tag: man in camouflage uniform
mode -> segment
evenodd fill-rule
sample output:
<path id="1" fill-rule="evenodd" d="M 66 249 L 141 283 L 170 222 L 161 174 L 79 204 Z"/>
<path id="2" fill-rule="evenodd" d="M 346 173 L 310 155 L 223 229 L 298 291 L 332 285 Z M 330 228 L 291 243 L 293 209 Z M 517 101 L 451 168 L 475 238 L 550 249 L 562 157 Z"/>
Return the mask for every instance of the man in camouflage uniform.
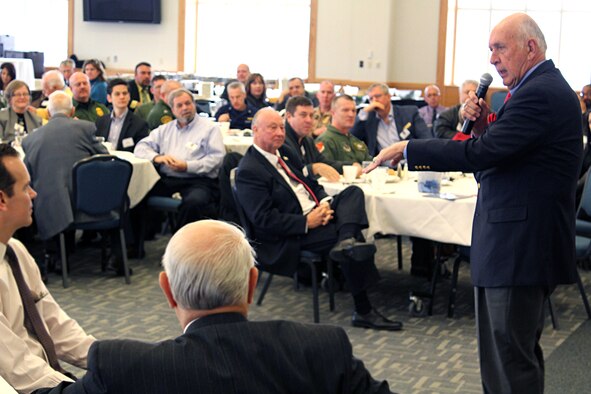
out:
<path id="1" fill-rule="evenodd" d="M 176 119 L 167 103 L 169 94 L 173 91 L 182 87 L 182 86 L 178 81 L 172 80 L 166 80 L 161 87 L 160 99 L 154 106 L 154 107 L 150 112 L 147 118 L 147 122 L 151 131 L 162 125 Z"/>
<path id="2" fill-rule="evenodd" d="M 316 145 L 318 149 L 327 159 L 340 161 L 344 164 L 348 164 L 359 163 L 372 160 L 365 143 L 354 136 L 349 132 L 355 121 L 356 113 L 356 107 L 354 99 L 350 96 L 346 95 L 342 95 L 334 98 L 331 105 L 332 121 L 325 132 L 316 139 Z"/>
<path id="3" fill-rule="evenodd" d="M 147 103 L 139 105 L 135 109 L 134 114 L 146 121 L 151 110 L 154 108 L 155 104 L 159 102 L 161 98 L 161 87 L 164 83 L 166 81 L 166 77 L 163 75 L 157 75 L 152 78 L 151 83 L 150 91 L 153 96 L 153 100 Z"/>
<path id="4" fill-rule="evenodd" d="M 100 103 L 96 102 L 90 98 L 90 84 L 88 76 L 81 72 L 74 72 L 69 80 L 70 87 L 73 95 L 73 104 L 75 108 L 74 118 L 85 120 L 95 123 L 98 118 L 105 115 L 110 114 L 110 112 L 106 106 Z"/>

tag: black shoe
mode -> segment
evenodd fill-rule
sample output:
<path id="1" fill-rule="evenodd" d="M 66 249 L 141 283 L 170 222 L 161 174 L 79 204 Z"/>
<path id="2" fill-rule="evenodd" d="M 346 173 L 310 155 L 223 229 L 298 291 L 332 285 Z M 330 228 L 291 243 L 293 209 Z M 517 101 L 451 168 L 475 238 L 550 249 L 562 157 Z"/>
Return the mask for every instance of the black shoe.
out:
<path id="1" fill-rule="evenodd" d="M 371 258 L 375 255 L 376 249 L 375 245 L 370 243 L 360 242 L 351 237 L 338 242 L 332 249 L 329 255 L 332 260 L 338 262 L 346 262 L 350 260 L 361 262 L 365 261 Z"/>
<path id="2" fill-rule="evenodd" d="M 112 256 L 110 257 L 108 264 L 107 262 L 106 270 L 110 272 L 114 272 L 117 276 L 123 276 L 125 275 L 122 261 L 119 259 Z M 133 272 L 131 268 L 127 268 L 129 269 L 129 276 L 133 275 Z"/>
<path id="3" fill-rule="evenodd" d="M 352 322 L 353 327 L 360 327 L 374 329 L 378 330 L 397 331 L 401 330 L 403 327 L 403 323 L 398 321 L 393 321 L 388 319 L 382 315 L 376 310 L 372 309 L 369 313 L 362 315 L 355 312 L 353 313 Z"/>

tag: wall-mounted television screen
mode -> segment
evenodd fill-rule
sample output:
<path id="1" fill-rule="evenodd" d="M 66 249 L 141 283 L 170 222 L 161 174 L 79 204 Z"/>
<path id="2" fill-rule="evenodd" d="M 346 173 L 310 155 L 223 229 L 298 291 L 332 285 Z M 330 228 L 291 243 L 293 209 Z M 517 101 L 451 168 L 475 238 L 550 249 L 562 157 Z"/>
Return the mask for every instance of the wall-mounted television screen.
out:
<path id="1" fill-rule="evenodd" d="M 158 24 L 161 22 L 161 0 L 83 0 L 83 9 L 84 21 L 109 22 L 151 23 Z"/>

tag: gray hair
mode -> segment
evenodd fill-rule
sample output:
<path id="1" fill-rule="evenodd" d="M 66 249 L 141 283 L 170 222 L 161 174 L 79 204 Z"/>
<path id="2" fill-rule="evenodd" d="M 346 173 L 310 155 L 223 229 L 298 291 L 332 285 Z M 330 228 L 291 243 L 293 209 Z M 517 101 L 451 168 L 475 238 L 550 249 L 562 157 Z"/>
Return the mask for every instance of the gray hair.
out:
<path id="1" fill-rule="evenodd" d="M 66 66 L 68 65 L 75 69 L 76 65 L 76 64 L 74 60 L 72 59 L 67 59 L 60 62 L 60 66 Z"/>
<path id="2" fill-rule="evenodd" d="M 426 98 L 429 89 L 435 89 L 440 96 L 441 92 L 440 89 L 437 85 L 433 84 L 431 85 L 429 85 L 424 88 L 424 95 Z"/>
<path id="3" fill-rule="evenodd" d="M 49 99 L 48 107 L 47 108 L 50 115 L 52 116 L 60 113 L 65 115 L 70 116 L 72 111 L 73 106 L 72 99 L 68 94 L 60 90 L 58 90 L 50 94 Z"/>
<path id="4" fill-rule="evenodd" d="M 523 23 L 520 23 L 518 29 L 518 33 L 525 42 L 530 38 L 535 40 L 538 46 L 543 53 L 545 53 L 547 49 L 546 41 L 543 33 L 535 21 L 529 16 L 525 15 L 523 19 Z"/>
<path id="5" fill-rule="evenodd" d="M 49 89 L 54 90 L 60 90 L 64 89 L 65 85 L 63 74 L 57 70 L 50 70 L 45 72 L 42 77 L 42 81 L 43 85 Z"/>
<path id="6" fill-rule="evenodd" d="M 468 79 L 464 81 L 463 81 L 461 85 L 459 87 L 459 94 L 462 94 L 462 92 L 465 86 L 469 84 L 473 85 L 476 87 L 475 91 L 479 84 L 479 82 L 475 80 Z"/>
<path id="7" fill-rule="evenodd" d="M 184 94 L 188 94 L 192 101 L 193 99 L 193 94 L 188 90 L 184 88 L 178 88 L 169 93 L 167 97 L 167 102 L 170 108 L 173 108 L 173 105 L 174 99 Z"/>
<path id="8" fill-rule="evenodd" d="M 161 85 L 160 89 L 160 93 L 162 96 L 162 98 L 166 98 L 170 92 L 171 92 L 182 87 L 182 85 L 179 81 L 175 80 L 167 80 Z"/>
<path id="9" fill-rule="evenodd" d="M 227 88 L 228 92 L 230 89 L 240 89 L 242 93 L 246 93 L 245 87 L 243 83 L 239 81 L 235 81 L 228 84 Z"/>
<path id="10" fill-rule="evenodd" d="M 383 94 L 390 94 L 388 85 L 387 85 L 383 83 L 374 83 L 368 87 L 367 92 L 369 92 L 374 89 L 374 88 L 379 87 Z"/>
<path id="11" fill-rule="evenodd" d="M 225 306 L 239 305 L 247 301 L 250 268 L 254 267 L 255 253 L 241 228 L 225 222 L 213 220 L 202 220 L 188 224 L 175 233 L 168 244 L 162 262 L 169 281 L 172 294 L 177 303 L 184 309 L 201 310 L 209 310 Z"/>

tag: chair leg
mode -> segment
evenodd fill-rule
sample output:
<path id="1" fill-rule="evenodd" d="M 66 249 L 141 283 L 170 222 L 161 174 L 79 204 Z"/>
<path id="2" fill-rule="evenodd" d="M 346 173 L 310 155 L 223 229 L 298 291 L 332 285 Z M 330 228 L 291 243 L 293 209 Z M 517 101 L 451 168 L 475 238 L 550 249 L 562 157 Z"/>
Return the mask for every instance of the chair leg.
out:
<path id="1" fill-rule="evenodd" d="M 578 268 L 576 273 L 577 277 L 577 285 L 579 289 L 588 318 L 589 319 L 591 319 L 591 310 L 585 289 L 578 271 Z"/>
<path id="2" fill-rule="evenodd" d="M 403 268 L 402 246 L 402 238 L 399 234 L 398 236 L 396 236 L 397 241 L 398 269 L 398 270 L 402 270 Z"/>
<path id="3" fill-rule="evenodd" d="M 123 265 L 124 272 L 125 276 L 125 283 L 127 284 L 131 284 L 130 275 L 128 264 L 126 245 L 124 232 L 123 228 L 120 228 L 119 231 L 120 234 L 121 250 Z"/>
<path id="4" fill-rule="evenodd" d="M 547 301 L 548 305 L 548 309 L 550 314 L 551 320 L 554 330 L 559 330 L 559 326 L 558 321 L 554 313 L 553 302 L 552 304 L 551 296 L 549 296 Z"/>
<path id="5" fill-rule="evenodd" d="M 313 315 L 314 323 L 319 323 L 319 300 L 318 281 L 316 269 L 316 265 L 311 261 L 305 261 L 309 266 L 311 270 L 312 283 L 313 303 Z"/>
<path id="6" fill-rule="evenodd" d="M 454 313 L 455 309 L 455 304 L 457 289 L 457 284 L 459 272 L 459 269 L 462 259 L 461 255 L 456 258 L 454 262 L 451 281 L 450 288 L 448 307 L 448 318 L 453 318 Z"/>
<path id="7" fill-rule="evenodd" d="M 334 293 L 334 276 L 333 263 L 329 258 L 327 261 L 328 288 L 329 294 L 329 307 L 331 312 L 333 312 L 335 308 Z"/>
<path id="8" fill-rule="evenodd" d="M 61 262 L 62 276 L 63 287 L 65 288 L 69 287 L 68 272 L 67 259 L 66 254 L 65 237 L 63 232 L 59 234 Z"/>
<path id="9" fill-rule="evenodd" d="M 441 244 L 437 243 L 436 250 L 436 256 L 433 268 L 433 271 L 431 281 L 430 289 L 431 301 L 428 307 L 428 315 L 431 316 L 435 299 L 436 285 L 439 277 L 440 265 L 442 264 L 441 257 Z"/>
<path id="10" fill-rule="evenodd" d="M 264 283 L 260 293 L 257 301 L 257 305 L 261 305 L 271 283 L 273 276 L 273 274 L 269 273 L 267 273 L 267 278 Z"/>
<path id="11" fill-rule="evenodd" d="M 105 272 L 106 270 L 107 262 L 108 258 L 107 251 L 107 234 L 104 230 L 100 232 L 101 238 L 101 272 Z"/>

